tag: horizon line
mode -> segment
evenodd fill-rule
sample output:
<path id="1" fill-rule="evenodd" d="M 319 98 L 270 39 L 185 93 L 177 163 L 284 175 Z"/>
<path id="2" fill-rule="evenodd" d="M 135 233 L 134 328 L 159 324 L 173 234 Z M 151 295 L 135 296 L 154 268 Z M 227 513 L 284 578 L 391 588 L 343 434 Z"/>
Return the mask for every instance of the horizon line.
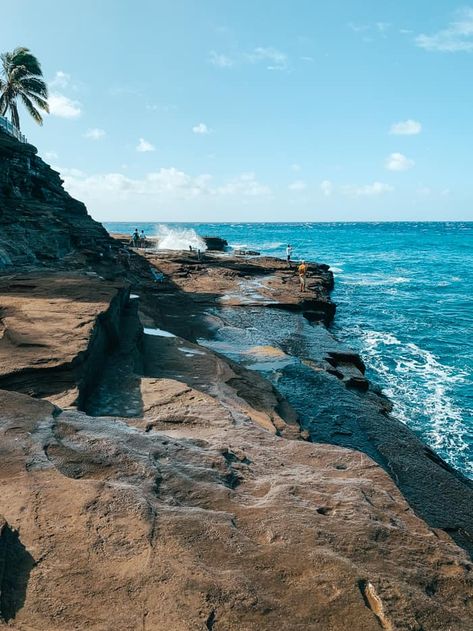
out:
<path id="1" fill-rule="evenodd" d="M 185 224 L 218 224 L 222 225 L 243 224 L 268 224 L 272 225 L 277 224 L 282 225 L 317 224 L 352 223 L 368 224 L 371 223 L 404 223 L 406 224 L 413 223 L 473 223 L 473 220 L 420 220 L 335 220 L 331 221 L 327 220 L 313 221 L 302 220 L 298 221 L 240 221 L 236 220 L 228 221 L 219 221 L 205 220 L 207 221 L 161 220 L 157 221 L 153 220 L 100 220 L 94 219 L 101 223 L 125 223 L 129 224 L 136 223 L 162 223 Z"/>

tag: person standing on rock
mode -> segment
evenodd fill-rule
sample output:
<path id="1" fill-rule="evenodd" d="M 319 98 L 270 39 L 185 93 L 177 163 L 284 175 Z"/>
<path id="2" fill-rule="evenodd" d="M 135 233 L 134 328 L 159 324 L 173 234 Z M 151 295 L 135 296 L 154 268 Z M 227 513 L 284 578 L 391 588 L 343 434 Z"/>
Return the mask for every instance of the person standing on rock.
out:
<path id="1" fill-rule="evenodd" d="M 305 292 L 306 290 L 306 286 L 307 278 L 306 276 L 308 267 L 305 261 L 302 261 L 298 268 L 299 280 L 299 288 L 301 292 Z"/>
<path id="2" fill-rule="evenodd" d="M 286 254 L 288 267 L 291 267 L 291 258 L 293 249 L 291 245 L 289 243 L 286 248 Z"/>
<path id="3" fill-rule="evenodd" d="M 139 235 L 138 229 L 136 227 L 135 230 L 132 236 L 132 244 L 134 248 L 138 247 L 140 238 Z"/>
<path id="4" fill-rule="evenodd" d="M 140 247 L 144 249 L 146 245 L 146 236 L 144 230 L 141 230 L 140 239 Z"/>

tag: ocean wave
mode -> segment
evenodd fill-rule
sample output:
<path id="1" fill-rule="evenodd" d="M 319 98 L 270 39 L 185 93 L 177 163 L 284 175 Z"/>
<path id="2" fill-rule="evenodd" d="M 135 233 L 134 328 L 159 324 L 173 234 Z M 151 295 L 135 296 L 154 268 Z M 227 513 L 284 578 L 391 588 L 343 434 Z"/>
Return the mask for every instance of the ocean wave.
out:
<path id="1" fill-rule="evenodd" d="M 282 248 L 284 246 L 288 245 L 283 242 L 269 242 L 267 243 L 263 243 L 258 247 L 262 250 L 272 250 Z"/>
<path id="2" fill-rule="evenodd" d="M 202 238 L 198 235 L 194 229 L 190 228 L 171 228 L 165 225 L 157 225 L 157 250 L 188 250 L 190 246 L 195 250 L 205 251 L 208 248 Z"/>
<path id="3" fill-rule="evenodd" d="M 359 331 L 362 345 L 361 353 L 369 369 L 374 371 L 382 383 L 383 391 L 393 402 L 393 415 L 423 436 L 427 443 L 455 466 L 459 466 L 462 456 L 470 447 L 468 436 L 468 429 L 463 422 L 464 412 L 454 401 L 450 392 L 452 386 L 465 381 L 467 372 L 442 364 L 433 353 L 411 342 L 403 343 L 394 334 L 370 330 Z M 473 475 L 473 466 L 468 472 Z"/>
<path id="4" fill-rule="evenodd" d="M 369 277 L 369 275 L 365 275 L 362 277 L 345 277 L 343 281 L 344 284 L 356 286 L 389 286 L 408 283 L 410 282 L 410 279 L 405 277 L 399 276 L 377 277 Z"/>
<path id="5" fill-rule="evenodd" d="M 244 249 L 248 248 L 248 245 L 246 244 L 229 244 L 229 247 L 236 250 L 239 249 Z"/>

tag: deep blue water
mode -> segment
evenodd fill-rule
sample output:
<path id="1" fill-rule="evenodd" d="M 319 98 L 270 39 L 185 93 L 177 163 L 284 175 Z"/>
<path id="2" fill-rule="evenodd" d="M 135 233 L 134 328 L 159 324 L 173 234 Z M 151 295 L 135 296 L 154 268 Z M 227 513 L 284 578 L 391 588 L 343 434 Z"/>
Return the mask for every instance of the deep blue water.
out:
<path id="1" fill-rule="evenodd" d="M 368 377 L 381 387 L 394 403 L 393 413 L 410 427 L 451 464 L 473 479 L 473 222 L 465 223 L 353 223 L 259 224 L 165 224 L 178 230 L 193 228 L 200 234 L 222 236 L 232 245 L 246 246 L 266 254 L 284 256 L 287 242 L 294 246 L 294 259 L 316 260 L 330 264 L 335 275 L 336 287 L 332 297 L 338 306 L 333 332 L 341 339 L 360 352 L 368 367 Z M 149 235 L 157 234 L 158 224 L 125 224 L 107 223 L 109 231 L 131 232 L 135 226 Z"/>

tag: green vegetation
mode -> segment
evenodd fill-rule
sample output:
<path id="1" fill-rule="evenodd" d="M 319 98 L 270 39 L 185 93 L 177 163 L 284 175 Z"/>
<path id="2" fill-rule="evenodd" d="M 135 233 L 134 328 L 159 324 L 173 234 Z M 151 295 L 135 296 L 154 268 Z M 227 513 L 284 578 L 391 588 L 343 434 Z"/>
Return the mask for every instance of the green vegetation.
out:
<path id="1" fill-rule="evenodd" d="M 48 101 L 48 88 L 44 81 L 40 64 L 36 57 L 27 48 L 19 47 L 14 50 L 0 55 L 1 62 L 0 77 L 0 115 L 5 116 L 10 112 L 11 122 L 16 128 L 20 130 L 20 122 L 18 110 L 18 99 L 22 101 L 26 109 L 37 123 L 41 125 L 43 120 L 40 110 L 49 112 Z"/>

